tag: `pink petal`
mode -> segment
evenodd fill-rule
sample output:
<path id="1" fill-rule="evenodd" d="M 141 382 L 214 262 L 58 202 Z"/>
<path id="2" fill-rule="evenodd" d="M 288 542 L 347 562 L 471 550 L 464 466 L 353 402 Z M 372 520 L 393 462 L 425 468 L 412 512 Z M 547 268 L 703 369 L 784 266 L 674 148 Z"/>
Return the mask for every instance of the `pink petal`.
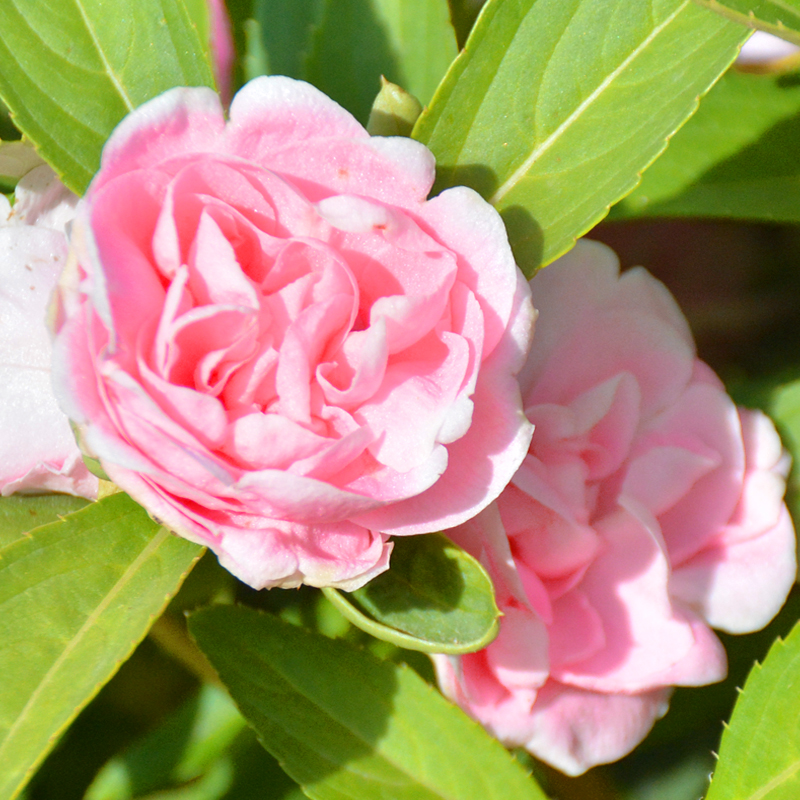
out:
<path id="1" fill-rule="evenodd" d="M 183 157 L 188 154 L 219 152 L 220 137 L 225 127 L 224 117 L 219 97 L 213 90 L 203 87 L 189 88 L 179 87 L 167 91 L 141 105 L 125 117 L 115 129 L 103 148 L 101 169 L 91 187 L 91 196 L 95 195 L 102 187 L 123 173 L 149 167 L 171 157 Z"/>
<path id="2" fill-rule="evenodd" d="M 195 302 L 206 304 L 239 305 L 255 309 L 259 308 L 259 299 L 252 284 L 243 273 L 237 261 L 235 252 L 228 239 L 210 215 L 202 212 L 196 234 L 191 248 L 188 261 L 191 276 L 190 285 Z"/>
<path id="3" fill-rule="evenodd" d="M 512 546 L 516 559 L 535 571 L 542 578 L 548 580 L 559 578 L 585 568 L 595 557 L 602 546 L 600 539 L 590 526 L 582 524 L 569 515 L 566 519 L 545 506 L 530 499 L 512 485 L 497 500 L 505 528 L 512 542 Z"/>
<path id="4" fill-rule="evenodd" d="M 496 502 L 492 503 L 474 517 L 448 531 L 448 537 L 479 560 L 488 571 L 494 584 L 498 602 L 505 605 L 513 601 L 523 606 L 528 605 L 526 592 L 522 584 Z"/>
<path id="5" fill-rule="evenodd" d="M 633 694 L 601 694 L 561 685 L 553 681 L 541 688 L 529 720 L 530 731 L 525 741 L 516 741 L 535 755 L 568 775 L 575 776 L 598 764 L 613 762 L 630 752 L 647 734 L 656 720 L 666 712 L 670 691 L 665 689 Z"/>
<path id="6" fill-rule="evenodd" d="M 666 471 L 652 473 L 654 484 L 657 477 L 661 483 L 661 497 L 653 496 L 653 488 L 636 490 L 644 496 L 649 495 L 645 502 L 659 507 L 658 518 L 673 563 L 678 564 L 698 551 L 730 518 L 737 504 L 741 490 L 745 458 L 738 415 L 735 406 L 723 390 L 703 384 L 696 384 L 689 387 L 677 403 L 655 420 L 638 444 L 638 452 L 646 452 L 648 447 L 682 448 L 694 458 L 681 457 L 682 464 L 680 474 L 673 473 L 668 484 Z M 636 461 L 631 465 L 631 473 L 640 481 L 654 465 Z M 695 479 L 691 486 L 687 485 L 691 477 Z"/>
<path id="7" fill-rule="evenodd" d="M 403 535 L 447 529 L 463 522 L 480 511 L 499 495 L 521 463 L 527 452 L 532 431 L 522 412 L 518 384 L 513 375 L 528 345 L 532 331 L 532 310 L 524 279 L 519 272 L 519 283 L 510 324 L 504 337 L 481 367 L 473 399 L 474 411 L 469 431 L 461 438 L 448 446 L 447 470 L 431 488 L 411 499 L 377 511 L 358 519 L 361 524 L 396 535 Z"/>
<path id="8" fill-rule="evenodd" d="M 553 669 L 552 674 L 556 680 L 589 690 L 607 692 L 639 692 L 678 682 L 680 677 L 673 669 L 695 644 L 691 625 L 673 609 L 668 592 L 669 565 L 657 534 L 628 511 L 621 510 L 597 523 L 595 527 L 606 545 L 585 574 L 580 588 L 601 619 L 607 647 L 585 661 Z"/>
<path id="9" fill-rule="evenodd" d="M 346 522 L 315 526 L 299 525 L 279 520 L 263 519 L 258 529 L 232 529 L 223 534 L 220 543 L 213 546 L 223 566 L 254 588 L 293 588 L 303 583 L 313 586 L 332 586 L 345 591 L 353 591 L 387 569 L 392 546 L 385 536 Z"/>
<path id="10" fill-rule="evenodd" d="M 513 691 L 517 688 L 537 689 L 547 681 L 549 666 L 547 629 L 541 620 L 526 609 L 507 607 L 501 622 L 499 634 L 486 649 L 487 664 L 497 679 L 506 689 Z"/>
<path id="11" fill-rule="evenodd" d="M 119 266 L 108 274 L 98 271 L 90 276 L 93 306 L 109 331 L 114 331 L 113 341 L 135 341 L 140 327 L 152 321 L 154 310 L 163 305 L 165 293 L 161 281 L 150 260 L 150 232 L 156 221 L 163 187 L 154 179 L 145 184 L 131 176 L 125 175 L 114 182 L 93 190 L 98 202 L 89 209 L 90 219 L 85 220 L 80 215 L 74 224 L 81 229 L 78 241 L 78 255 L 81 265 L 102 263 L 107 260 Z M 137 224 L 134 230 L 130 230 L 131 208 L 135 208 Z M 74 230 L 71 244 L 76 245 Z"/>
<path id="12" fill-rule="evenodd" d="M 231 105 L 226 147 L 229 152 L 295 178 L 310 199 L 318 200 L 333 194 L 361 195 L 406 206 L 410 196 L 418 203 L 424 200 L 433 182 L 433 161 L 429 151 L 420 144 L 404 138 L 371 140 L 361 125 L 347 112 L 326 96 L 308 84 L 280 76 L 252 80 L 236 94 Z"/>
<path id="13" fill-rule="evenodd" d="M 326 362 L 317 367 L 316 377 L 323 390 L 327 403 L 343 408 L 351 409 L 361 404 L 373 396 L 383 383 L 388 356 L 386 345 L 386 322 L 382 319 L 375 324 L 369 326 L 366 330 L 350 332 L 338 354 L 335 362 Z"/>
<path id="14" fill-rule="evenodd" d="M 215 80 L 221 96 L 222 102 L 226 105 L 230 103 L 232 90 L 233 67 L 236 56 L 230 22 L 225 5 L 225 0 L 208 0 L 210 43 Z"/>
<path id="15" fill-rule="evenodd" d="M 355 416 L 358 420 L 366 423 L 378 440 L 370 449 L 378 461 L 401 473 L 406 472 L 425 463 L 436 448 L 441 446 L 439 435 L 453 409 L 468 368 L 469 358 L 468 344 L 459 336 L 445 332 L 439 336 L 439 343 L 432 336 L 425 352 L 431 359 L 427 362 L 415 361 L 401 362 L 387 367 L 381 389 L 366 403 L 361 406 Z"/>
<path id="16" fill-rule="evenodd" d="M 704 550 L 675 570 L 671 585 L 671 593 L 694 609 L 712 626 L 733 633 L 745 633 L 758 630 L 768 623 L 779 611 L 795 581 L 796 569 L 794 528 L 786 507 L 781 505 L 778 516 L 773 526 L 750 538 L 719 543 Z M 759 496 L 761 492 L 757 488 L 754 493 Z"/>
<path id="17" fill-rule="evenodd" d="M 553 622 L 548 628 L 550 639 L 550 659 L 555 669 L 571 663 L 583 661 L 598 653 L 606 644 L 601 618 L 594 609 L 583 593 L 577 589 L 567 593 L 553 603 Z"/>
<path id="18" fill-rule="evenodd" d="M 595 242 L 582 242 L 566 256 L 538 273 L 531 282 L 534 303 L 540 311 L 539 335 L 520 379 L 527 405 L 549 402 L 567 403 L 588 389 L 622 372 L 630 372 L 636 379 L 642 394 L 642 414 L 647 417 L 671 405 L 691 378 L 694 359 L 694 347 L 686 322 L 665 287 L 646 273 L 632 270 L 618 278 L 618 261 L 611 251 Z"/>
<path id="19" fill-rule="evenodd" d="M 436 233 L 440 241 L 459 255 L 459 280 L 465 283 L 479 301 L 485 318 L 485 355 L 490 354 L 499 342 L 506 327 L 515 315 L 514 287 L 518 279 L 518 272 L 508 243 L 506 229 L 498 213 L 472 190 L 466 187 L 455 187 L 444 191 L 426 204 L 423 214 L 426 221 Z"/>

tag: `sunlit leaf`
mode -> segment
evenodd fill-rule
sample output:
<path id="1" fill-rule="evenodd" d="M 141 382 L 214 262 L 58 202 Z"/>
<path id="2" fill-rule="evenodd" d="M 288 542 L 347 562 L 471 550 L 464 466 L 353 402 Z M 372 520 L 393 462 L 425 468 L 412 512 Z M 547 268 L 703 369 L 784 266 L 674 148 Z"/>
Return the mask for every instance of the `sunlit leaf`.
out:
<path id="1" fill-rule="evenodd" d="M 419 118 L 413 134 L 431 148 L 437 159 L 437 190 L 461 183 L 472 186 L 501 210 L 518 263 L 528 275 L 569 249 L 575 240 L 606 215 L 609 206 L 634 188 L 643 169 L 665 148 L 668 137 L 696 110 L 698 100 L 734 58 L 749 31 L 686 0 L 489 0 L 474 28 L 464 52 L 457 58 L 427 111 Z"/>
<path id="2" fill-rule="evenodd" d="M 82 194 L 98 167 L 102 146 L 117 123 L 136 106 L 174 86 L 214 85 L 206 52 L 182 0 L 115 0 L 112 8 L 103 0 L 61 0 L 57 3 L 44 3 L 39 0 L 4 0 L 0 4 L 0 95 L 10 110 L 17 125 L 72 190 Z"/>
<path id="3" fill-rule="evenodd" d="M 8 497 L 0 498 L 0 548 L 4 548 L 33 529 L 56 521 L 61 517 L 81 509 L 89 502 L 85 499 L 63 494 L 49 494 L 37 496 L 12 495 Z"/>
<path id="4" fill-rule="evenodd" d="M 0 799 L 14 797 L 65 727 L 118 668 L 140 640 L 203 550 L 156 525 L 140 507 L 124 494 L 115 494 L 59 521 L 36 529 L 29 535 L 15 539 L 0 550 L 0 662 L 3 666 L 0 684 Z"/>
<path id="5" fill-rule="evenodd" d="M 796 625 L 787 640 L 776 640 L 763 664 L 754 666 L 734 709 L 730 724 L 723 734 L 719 754 L 719 759 L 706 800 L 793 800 L 800 795 L 800 694 L 797 689 L 800 678 L 800 625 Z"/>

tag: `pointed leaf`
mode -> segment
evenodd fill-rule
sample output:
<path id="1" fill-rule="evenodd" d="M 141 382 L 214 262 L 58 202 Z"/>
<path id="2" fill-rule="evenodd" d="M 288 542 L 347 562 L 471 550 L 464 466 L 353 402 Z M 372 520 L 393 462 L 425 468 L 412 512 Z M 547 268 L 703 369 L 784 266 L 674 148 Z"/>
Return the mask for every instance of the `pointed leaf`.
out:
<path id="1" fill-rule="evenodd" d="M 154 523 L 145 511 L 124 494 L 115 494 L 60 521 L 37 529 L 0 549 L 0 662 L 3 666 L 0 684 L 0 799 L 14 797 L 65 727 L 118 668 L 140 640 L 201 553 L 203 548 L 176 537 Z"/>
<path id="2" fill-rule="evenodd" d="M 441 534 L 429 534 L 424 536 L 396 537 L 389 570 L 376 577 L 361 589 L 348 593 L 342 593 L 330 588 L 324 590 L 327 597 L 343 615 L 355 625 L 376 637 L 408 649 L 439 653 L 458 654 L 480 650 L 497 636 L 499 611 L 495 603 L 491 580 L 478 561 Z"/>
<path id="3" fill-rule="evenodd" d="M 694 0 L 700 4 L 730 19 L 753 28 L 764 30 L 800 45 L 800 0 Z"/>
<path id="4" fill-rule="evenodd" d="M 723 733 L 718 762 L 706 800 L 793 800 L 800 795 L 800 694 L 797 689 L 800 678 L 800 624 L 796 624 L 786 641 L 778 639 L 770 650 L 763 665 L 755 665 L 735 706 L 729 727 Z"/>
<path id="5" fill-rule="evenodd" d="M 214 85 L 211 70 L 198 35 L 182 0 L 116 0 L 112 8 L 103 0 L 61 0 L 57 3 L 43 3 L 39 0 L 4 0 L 0 5 L 0 95 L 14 116 L 14 121 L 72 190 L 82 194 L 98 166 L 102 146 L 117 123 L 130 111 L 147 100 L 174 86 Z"/>
<path id="6" fill-rule="evenodd" d="M 665 148 L 668 137 L 696 110 L 698 96 L 706 91 L 734 58 L 748 31 L 686 0 L 488 0 L 464 50 L 454 63 L 430 106 L 416 124 L 414 135 L 430 147 L 437 159 L 437 190 L 461 183 L 472 186 L 501 210 L 517 260 L 526 275 L 559 256 L 607 213 L 608 207 L 634 188 L 643 169 Z"/>
<path id="7" fill-rule="evenodd" d="M 664 153 L 645 173 L 637 189 L 611 210 L 610 218 L 617 219 L 644 216 L 708 216 L 753 220 L 800 222 L 800 85 L 796 76 L 752 75 L 732 71 L 726 74 L 701 102 L 699 110 L 675 136 Z"/>
<path id="8" fill-rule="evenodd" d="M 0 498 L 0 548 L 4 548 L 35 528 L 57 521 L 60 517 L 79 510 L 88 504 L 87 500 L 69 495 L 59 494 L 31 496 L 16 495 Z"/>
<path id="9" fill-rule="evenodd" d="M 455 33 L 450 22 L 447 0 L 324 0 L 324 10 L 320 24 L 313 37 L 313 44 L 306 67 L 305 77 L 353 113 L 362 123 L 366 123 L 373 100 L 379 91 L 381 74 L 411 93 L 423 104 L 428 102 L 457 52 Z"/>
<path id="10" fill-rule="evenodd" d="M 262 742 L 311 799 L 336 800 L 432 800 L 437 797 L 452 800 L 544 800 L 544 795 L 505 750 L 407 667 L 381 661 L 341 640 L 333 640 L 244 607 L 218 606 L 198 612 L 190 617 L 190 629 Z"/>

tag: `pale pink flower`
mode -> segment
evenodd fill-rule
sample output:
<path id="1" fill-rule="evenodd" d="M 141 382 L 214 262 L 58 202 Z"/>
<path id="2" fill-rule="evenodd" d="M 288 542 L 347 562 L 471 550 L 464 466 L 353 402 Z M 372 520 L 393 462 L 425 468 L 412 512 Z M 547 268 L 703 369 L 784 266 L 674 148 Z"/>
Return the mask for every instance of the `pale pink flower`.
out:
<path id="1" fill-rule="evenodd" d="M 516 268 L 499 215 L 473 191 L 459 186 L 426 201 L 434 176 L 433 156 L 411 139 L 370 137 L 349 113 L 308 84 L 280 77 L 253 80 L 234 97 L 227 124 L 216 94 L 206 89 L 173 89 L 131 113 L 111 136 L 74 228 L 72 263 L 65 274 L 55 358 L 59 400 L 112 480 L 180 535 L 211 547 L 232 572 L 255 587 L 307 584 L 355 588 L 388 566 L 390 535 L 416 534 L 452 527 L 475 514 L 496 498 L 526 454 L 532 428 L 523 415 L 516 376 L 528 347 L 533 318 L 528 286 Z"/>
<path id="2" fill-rule="evenodd" d="M 742 47 L 736 62 L 740 65 L 769 64 L 797 54 L 800 49 L 797 45 L 764 31 L 755 31 Z"/>
<path id="3" fill-rule="evenodd" d="M 65 228 L 74 215 L 77 198 L 63 186 L 48 166 L 40 164 L 25 174 L 17 185 L 14 206 L 0 194 L 0 432 L 0 494 L 58 492 L 80 495 L 92 499 L 97 494 L 97 480 L 86 468 L 71 431 L 68 419 L 56 403 L 50 380 L 51 343 L 46 321 L 46 312 L 50 296 L 66 259 L 67 247 Z"/>
<path id="4" fill-rule="evenodd" d="M 209 28 L 210 37 L 209 41 L 215 80 L 222 100 L 226 106 L 230 101 L 233 87 L 233 69 L 236 56 L 235 52 L 230 20 L 224 0 L 208 0 Z"/>
<path id="5" fill-rule="evenodd" d="M 499 637 L 483 651 L 458 658 L 434 657 L 442 689 L 505 744 L 522 747 L 570 775 L 623 756 L 641 740 L 665 709 L 672 686 L 700 686 L 725 677 L 726 655 L 711 626 L 739 634 L 761 628 L 778 612 L 795 578 L 795 536 L 783 498 L 788 462 L 772 423 L 760 412 L 737 410 L 713 371 L 697 358 L 687 322 L 665 287 L 640 267 L 619 275 L 618 260 L 603 244 L 581 240 L 570 254 L 538 273 L 530 284 L 538 317 L 534 344 L 520 376 L 526 415 L 536 425 L 529 454 L 503 494 L 479 516 L 450 532 L 453 539 L 484 561 L 494 580 L 503 615 Z"/>

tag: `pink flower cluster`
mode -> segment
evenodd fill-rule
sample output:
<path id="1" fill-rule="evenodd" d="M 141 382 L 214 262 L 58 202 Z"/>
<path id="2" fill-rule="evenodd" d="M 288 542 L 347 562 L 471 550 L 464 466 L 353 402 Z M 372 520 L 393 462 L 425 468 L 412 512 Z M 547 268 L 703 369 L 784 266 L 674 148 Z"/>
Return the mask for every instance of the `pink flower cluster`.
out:
<path id="1" fill-rule="evenodd" d="M 72 224 L 70 255 L 55 301 L 55 395 L 80 432 L 82 447 L 100 460 L 110 478 L 176 533 L 213 549 L 227 568 L 254 587 L 310 585 L 355 589 L 388 567 L 392 536 L 444 530 L 487 565 L 503 615 L 498 638 L 478 654 L 435 658 L 442 690 L 506 744 L 522 746 L 570 775 L 618 758 L 637 745 L 666 706 L 671 687 L 703 685 L 725 676 L 725 653 L 711 627 L 739 633 L 762 627 L 778 610 L 795 578 L 795 535 L 783 500 L 787 460 L 772 424 L 760 413 L 737 410 L 714 373 L 697 358 L 687 322 L 666 289 L 641 268 L 623 274 L 609 249 L 586 240 L 530 282 L 539 315 L 533 348 L 530 289 L 516 268 L 499 215 L 473 191 L 459 186 L 427 200 L 434 178 L 433 156 L 410 139 L 371 137 L 348 113 L 309 85 L 273 76 L 252 81 L 234 98 L 227 121 L 218 97 L 208 89 L 174 89 L 140 107 L 121 123 L 104 148 L 102 164 Z M 25 490 L 73 491 L 91 496 L 95 489 L 47 385 L 50 346 L 42 322 L 47 298 L 67 253 L 65 230 L 76 201 L 43 166 L 22 181 L 0 227 L 4 292 L 0 300 L 0 345 L 8 360 L 0 407 L 10 446 L 0 453 L 2 493 Z M 20 407 L 37 397 L 33 413 Z"/>
<path id="2" fill-rule="evenodd" d="M 529 345 L 533 313 L 527 284 L 516 269 L 499 214 L 473 191 L 459 186 L 426 201 L 435 175 L 430 151 L 411 139 L 370 137 L 351 115 L 312 86 L 278 76 L 253 80 L 234 97 L 227 123 L 217 95 L 208 89 L 174 89 L 135 110 L 120 124 L 104 148 L 101 168 L 87 192 L 73 229 L 71 257 L 61 287 L 54 370 L 58 399 L 111 479 L 171 529 L 214 550 L 225 567 L 254 587 L 313 585 L 354 589 L 388 567 L 390 536 L 430 532 L 462 523 L 496 498 L 523 459 L 531 436 L 515 379 Z"/>
<path id="3" fill-rule="evenodd" d="M 737 410 L 711 369 L 697 358 L 688 325 L 667 289 L 640 267 L 620 275 L 616 256 L 602 244 L 582 240 L 571 253 L 536 275 L 531 284 L 538 317 L 535 341 L 520 377 L 527 418 L 536 425 L 530 451 L 508 487 L 491 507 L 450 533 L 453 539 L 482 560 L 494 580 L 503 617 L 499 637 L 484 650 L 458 658 L 435 656 L 442 690 L 506 744 L 523 747 L 568 774 L 578 774 L 596 764 L 615 760 L 634 748 L 665 709 L 671 686 L 698 686 L 724 678 L 726 654 L 710 627 L 741 634 L 764 626 L 781 606 L 795 578 L 795 536 L 783 498 L 788 463 L 773 425 L 762 413 Z"/>

